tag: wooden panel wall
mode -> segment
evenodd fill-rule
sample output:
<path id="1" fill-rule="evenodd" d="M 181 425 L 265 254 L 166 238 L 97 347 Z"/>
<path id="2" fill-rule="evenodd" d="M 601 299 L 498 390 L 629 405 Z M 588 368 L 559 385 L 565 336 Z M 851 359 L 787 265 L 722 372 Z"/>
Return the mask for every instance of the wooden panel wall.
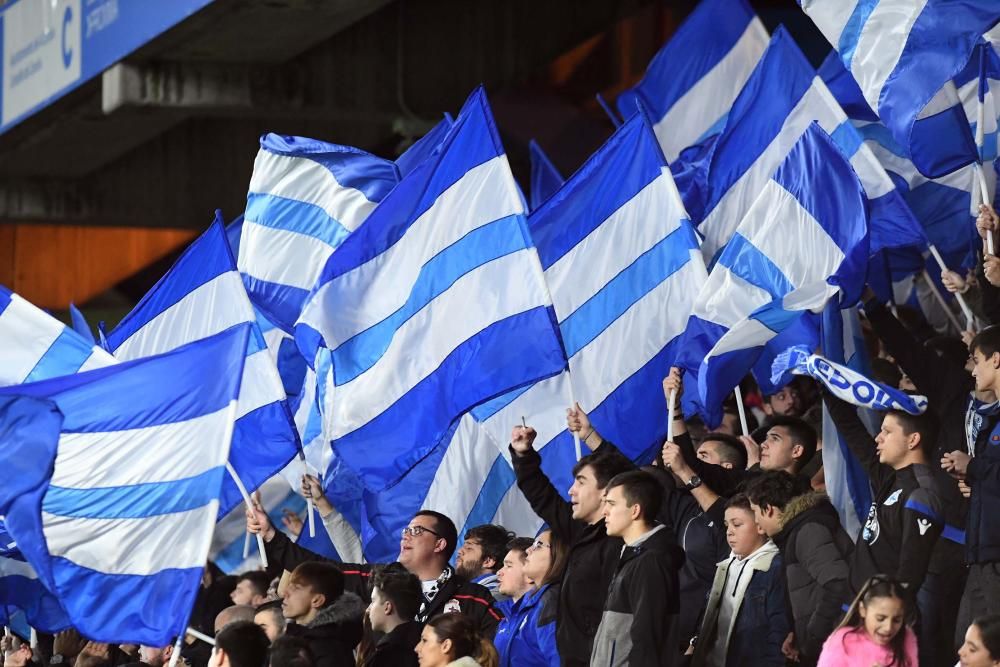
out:
<path id="1" fill-rule="evenodd" d="M 198 234 L 194 230 L 27 224 L 0 224 L 0 282 L 39 307 L 53 309 L 65 309 L 71 301 L 80 305 L 193 239 Z"/>

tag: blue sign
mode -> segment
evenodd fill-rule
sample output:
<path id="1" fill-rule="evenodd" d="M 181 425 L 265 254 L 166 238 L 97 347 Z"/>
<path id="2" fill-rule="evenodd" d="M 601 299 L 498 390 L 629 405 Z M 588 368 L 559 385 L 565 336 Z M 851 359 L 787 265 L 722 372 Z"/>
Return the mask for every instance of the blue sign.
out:
<path id="1" fill-rule="evenodd" d="M 0 52 L 3 58 L 0 67 L 0 134 L 92 78 L 165 31 L 212 2 L 214 0 L 171 0 L 156 2 L 145 0 L 12 0 L 0 9 Z"/>

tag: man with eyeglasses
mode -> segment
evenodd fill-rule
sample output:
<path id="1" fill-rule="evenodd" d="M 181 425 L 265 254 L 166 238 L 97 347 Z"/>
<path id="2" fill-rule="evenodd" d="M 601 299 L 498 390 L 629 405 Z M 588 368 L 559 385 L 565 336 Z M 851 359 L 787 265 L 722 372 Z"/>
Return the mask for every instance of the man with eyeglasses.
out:
<path id="1" fill-rule="evenodd" d="M 457 547 L 457 531 L 451 519 L 439 512 L 423 510 L 416 514 L 402 531 L 398 562 L 422 581 L 423 602 L 414 620 L 422 623 L 440 613 L 462 612 L 475 622 L 484 636 L 492 638 L 502 615 L 493 607 L 493 598 L 489 590 L 458 575 L 448 562 Z M 366 602 L 370 602 L 369 580 L 373 569 L 380 564 L 360 564 L 332 561 L 295 544 L 282 532 L 276 530 L 261 507 L 257 505 L 255 514 L 247 514 L 247 531 L 263 536 L 269 564 L 268 574 L 275 576 L 283 570 L 291 572 L 301 563 L 309 561 L 332 562 L 342 569 L 345 579 L 345 589 L 362 597 Z M 318 488 L 304 482 L 303 488 L 307 495 L 315 496 Z"/>

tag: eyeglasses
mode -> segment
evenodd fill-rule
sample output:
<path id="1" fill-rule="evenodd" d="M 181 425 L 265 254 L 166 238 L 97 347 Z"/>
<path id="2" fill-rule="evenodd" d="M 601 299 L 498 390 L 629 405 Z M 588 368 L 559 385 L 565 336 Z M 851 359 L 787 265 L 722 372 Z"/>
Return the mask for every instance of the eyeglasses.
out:
<path id="1" fill-rule="evenodd" d="M 528 549 L 535 550 L 546 548 L 551 548 L 551 545 L 543 542 L 542 540 L 538 539 Z"/>
<path id="2" fill-rule="evenodd" d="M 402 531 L 402 537 L 418 537 L 426 532 L 436 536 L 436 537 L 441 538 L 442 536 L 438 533 L 428 528 L 421 526 L 407 526 Z"/>

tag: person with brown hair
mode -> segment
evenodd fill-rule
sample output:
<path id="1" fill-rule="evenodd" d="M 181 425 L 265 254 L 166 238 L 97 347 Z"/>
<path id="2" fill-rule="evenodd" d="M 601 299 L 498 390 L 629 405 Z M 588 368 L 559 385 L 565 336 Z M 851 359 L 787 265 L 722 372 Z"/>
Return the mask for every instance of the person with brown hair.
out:
<path id="1" fill-rule="evenodd" d="M 558 667 L 561 663 L 556 641 L 556 620 L 559 603 L 559 589 L 568 552 L 567 544 L 546 529 L 523 553 L 523 573 L 531 587 L 509 610 L 506 618 L 500 623 L 495 641 L 500 658 L 500 664 L 504 667 Z"/>
<path id="2" fill-rule="evenodd" d="M 420 667 L 499 667 L 498 655 L 491 641 L 479 633 L 475 624 L 463 613 L 445 613 L 432 618 L 423 629 L 420 641 L 415 648 Z"/>
<path id="3" fill-rule="evenodd" d="M 337 567 L 328 563 L 306 562 L 295 568 L 286 587 L 282 606 L 283 614 L 289 622 L 286 627 L 286 635 L 306 639 L 316 661 L 316 667 L 336 667 L 353 664 L 353 651 L 362 636 L 364 605 L 358 596 L 344 590 L 344 576 Z"/>

